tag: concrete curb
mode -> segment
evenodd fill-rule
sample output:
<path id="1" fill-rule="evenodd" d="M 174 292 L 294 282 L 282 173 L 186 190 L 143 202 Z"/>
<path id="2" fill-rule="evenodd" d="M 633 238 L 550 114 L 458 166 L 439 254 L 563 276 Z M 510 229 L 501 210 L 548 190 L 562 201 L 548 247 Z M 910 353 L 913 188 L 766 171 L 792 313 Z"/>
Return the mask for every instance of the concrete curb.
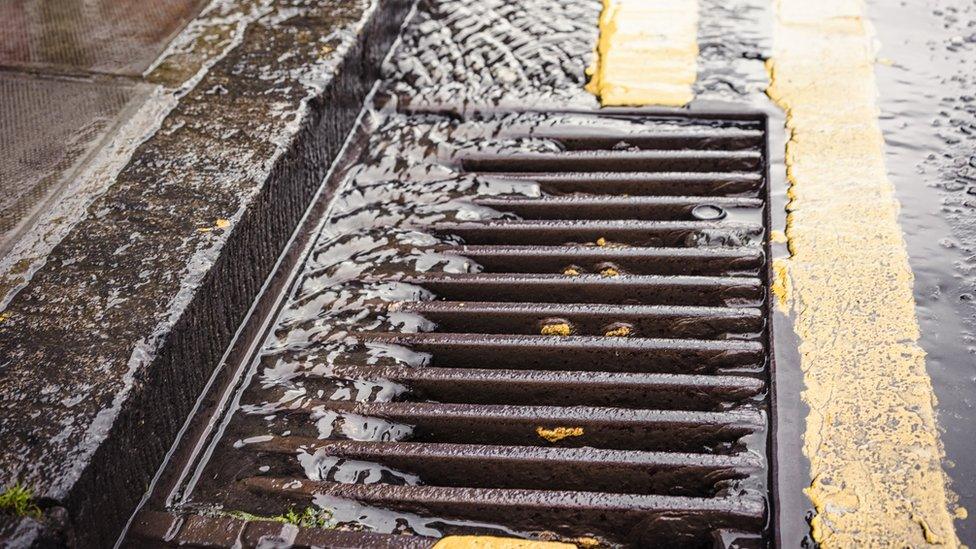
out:
<path id="1" fill-rule="evenodd" d="M 45 520 L 0 525 L 0 538 L 11 536 L 14 545 L 111 546 L 136 505 L 340 148 L 410 5 L 406 0 L 365 0 L 350 6 L 321 1 L 299 8 L 269 0 L 256 7 L 266 12 L 244 32 L 243 39 L 185 94 L 155 135 L 141 145 L 108 191 L 91 205 L 84 219 L 58 244 L 27 286 L 9 303 L 0 328 L 0 444 L 0 481 L 6 484 L 18 481 L 33 488 L 45 510 Z"/>

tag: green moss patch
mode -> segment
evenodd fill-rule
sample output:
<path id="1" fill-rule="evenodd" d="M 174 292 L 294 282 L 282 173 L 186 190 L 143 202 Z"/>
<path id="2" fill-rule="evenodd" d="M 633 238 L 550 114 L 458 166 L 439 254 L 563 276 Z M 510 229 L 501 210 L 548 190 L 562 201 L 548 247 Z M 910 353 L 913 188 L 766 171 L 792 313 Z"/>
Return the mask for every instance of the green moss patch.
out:
<path id="1" fill-rule="evenodd" d="M 235 518 L 247 521 L 267 521 L 291 524 L 304 528 L 329 528 L 331 525 L 331 512 L 313 507 L 306 507 L 301 513 L 291 508 L 287 513 L 273 516 L 264 516 L 252 514 L 244 511 L 224 511 L 220 513 L 221 515 Z"/>
<path id="2" fill-rule="evenodd" d="M 21 517 L 28 517 L 36 519 L 40 519 L 42 515 L 42 511 L 34 502 L 33 494 L 31 490 L 18 484 L 14 484 L 3 491 L 0 495 L 0 513 Z"/>

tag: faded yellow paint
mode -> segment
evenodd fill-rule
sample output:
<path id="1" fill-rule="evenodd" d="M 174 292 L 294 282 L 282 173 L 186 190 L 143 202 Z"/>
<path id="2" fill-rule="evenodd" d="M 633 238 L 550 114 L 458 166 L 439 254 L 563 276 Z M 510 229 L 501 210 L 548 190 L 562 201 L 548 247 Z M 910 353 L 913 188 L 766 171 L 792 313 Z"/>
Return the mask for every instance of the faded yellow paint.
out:
<path id="1" fill-rule="evenodd" d="M 486 536 L 448 536 L 441 539 L 434 545 L 434 549 L 565 549 L 576 548 L 576 545 L 569 543 L 545 541 L 538 541 L 521 539 Z"/>
<path id="2" fill-rule="evenodd" d="M 692 88 L 697 76 L 697 64 L 698 0 L 603 0 L 603 8 L 599 22 L 599 38 L 596 48 L 595 62 L 587 71 L 591 78 L 586 90 L 598 96 L 603 106 L 626 106 L 649 105 L 680 106 L 687 104 L 694 98 Z"/>
<path id="3" fill-rule="evenodd" d="M 788 313 L 790 300 L 791 288 L 788 269 L 788 260 L 784 258 L 774 258 L 772 262 L 773 273 L 773 277 L 771 289 L 777 308 L 784 313 Z"/>
<path id="4" fill-rule="evenodd" d="M 812 410 L 807 418 L 803 448 L 811 463 L 811 485 L 806 491 L 817 511 L 812 521 L 813 538 L 825 547 L 923 546 L 931 544 L 958 546 L 949 506 L 931 382 L 926 372 L 912 290 L 913 277 L 898 220 L 898 204 L 886 174 L 883 137 L 877 119 L 873 40 L 861 0 L 778 0 L 769 96 L 786 111 L 789 136 L 786 158 L 790 186 L 786 234 L 790 253 L 788 264 L 777 264 L 778 298 L 792 303 L 805 383 L 804 399 Z"/>
<path id="5" fill-rule="evenodd" d="M 557 427 L 550 429 L 542 427 L 538 427 L 536 430 L 537 435 L 549 442 L 553 443 L 568 437 L 575 437 L 582 436 L 585 430 L 581 427 Z"/>

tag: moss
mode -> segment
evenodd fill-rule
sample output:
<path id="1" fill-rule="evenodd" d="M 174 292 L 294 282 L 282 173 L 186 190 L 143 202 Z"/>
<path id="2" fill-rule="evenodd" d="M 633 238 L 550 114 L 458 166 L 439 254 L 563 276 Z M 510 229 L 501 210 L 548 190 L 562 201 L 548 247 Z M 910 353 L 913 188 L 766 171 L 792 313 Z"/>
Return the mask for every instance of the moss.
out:
<path id="1" fill-rule="evenodd" d="M 294 509 L 290 509 L 285 515 L 279 517 L 284 519 L 283 522 L 306 528 L 325 528 L 330 526 L 331 516 L 330 512 L 312 507 L 306 507 L 302 513 L 296 513 Z"/>
<path id="2" fill-rule="evenodd" d="M 295 525 L 304 528 L 327 528 L 331 527 L 331 514 L 329 511 L 320 509 L 313 507 L 306 507 L 301 513 L 291 508 L 287 513 L 273 516 L 267 516 L 257 515 L 243 511 L 225 511 L 220 513 L 221 515 L 247 521 L 264 521 L 277 522 Z"/>
<path id="3" fill-rule="evenodd" d="M 31 490 L 18 484 L 14 484 L 0 493 L 0 512 L 19 517 L 28 517 L 36 519 L 40 519 L 42 515 L 42 511 L 34 502 L 33 494 Z"/>

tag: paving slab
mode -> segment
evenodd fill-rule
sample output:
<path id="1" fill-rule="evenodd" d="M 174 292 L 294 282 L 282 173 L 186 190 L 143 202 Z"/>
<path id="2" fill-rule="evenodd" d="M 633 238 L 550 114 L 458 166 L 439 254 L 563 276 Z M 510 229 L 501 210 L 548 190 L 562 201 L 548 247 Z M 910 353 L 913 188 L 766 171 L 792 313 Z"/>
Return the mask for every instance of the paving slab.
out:
<path id="1" fill-rule="evenodd" d="M 108 134 L 117 127 L 127 110 L 145 97 L 145 90 L 137 84 L 123 81 L 104 82 L 42 77 L 18 73 L 0 73 L 0 148 L 5 152 L 0 157 L 0 257 L 8 252 L 17 236 L 27 226 L 40 210 L 64 188 L 77 168 Z"/>
<path id="2" fill-rule="evenodd" d="M 0 49 L 0 66 L 36 69 L 53 68 L 69 72 L 79 71 L 138 76 L 157 58 L 172 38 L 197 12 L 205 2 L 201 0 L 67 0 L 54 2 L 47 0 L 11 0 L 0 3 Z"/>

